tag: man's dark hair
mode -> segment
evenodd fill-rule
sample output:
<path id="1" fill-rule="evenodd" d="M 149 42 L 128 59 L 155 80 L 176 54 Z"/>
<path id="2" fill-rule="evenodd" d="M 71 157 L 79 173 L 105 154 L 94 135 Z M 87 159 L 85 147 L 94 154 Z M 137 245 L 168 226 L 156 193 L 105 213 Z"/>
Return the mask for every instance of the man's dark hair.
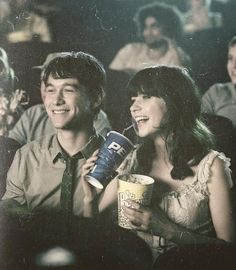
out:
<path id="1" fill-rule="evenodd" d="M 229 41 L 228 46 L 228 48 L 234 47 L 236 44 L 236 36 L 235 36 Z"/>
<path id="2" fill-rule="evenodd" d="M 162 30 L 163 35 L 167 36 L 167 37 L 175 40 L 178 41 L 181 39 L 183 32 L 183 25 L 180 13 L 175 7 L 162 3 L 153 3 L 141 7 L 137 12 L 135 15 L 134 20 L 137 26 L 139 36 L 142 37 L 142 34 L 145 27 L 145 21 L 147 17 L 153 17 L 156 19 Z"/>
<path id="3" fill-rule="evenodd" d="M 82 84 L 86 89 L 91 102 L 95 102 L 99 100 L 103 101 L 104 95 L 104 89 L 106 78 L 106 73 L 104 68 L 102 64 L 93 56 L 89 54 L 82 52 L 69 52 L 60 54 L 49 62 L 43 70 L 42 73 L 43 74 L 42 79 L 46 85 L 49 75 L 50 75 L 54 78 L 77 78 L 80 84 Z M 99 112 L 101 106 L 98 106 L 94 112 L 95 114 Z"/>

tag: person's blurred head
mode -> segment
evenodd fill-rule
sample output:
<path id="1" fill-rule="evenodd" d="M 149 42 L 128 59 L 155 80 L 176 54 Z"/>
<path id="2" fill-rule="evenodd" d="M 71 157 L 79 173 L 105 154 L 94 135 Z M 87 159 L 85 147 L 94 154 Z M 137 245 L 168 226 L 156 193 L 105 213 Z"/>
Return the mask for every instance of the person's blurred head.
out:
<path id="1" fill-rule="evenodd" d="M 236 36 L 234 36 L 229 43 L 228 48 L 227 68 L 228 74 L 230 78 L 232 83 L 235 85 L 236 85 Z"/>
<path id="2" fill-rule="evenodd" d="M 0 48 L 0 93 L 3 93 L 8 94 L 14 90 L 14 88 L 15 78 L 13 69 L 9 67 L 8 57 L 6 51 L 2 48 Z"/>
<path id="3" fill-rule="evenodd" d="M 152 4 L 146 5 L 140 8 L 137 12 L 134 18 L 138 29 L 138 33 L 141 38 L 151 47 L 155 47 L 155 43 L 160 42 L 163 38 L 167 38 L 178 41 L 181 38 L 183 29 L 182 28 L 182 24 L 181 17 L 179 13 L 176 8 L 162 3 L 154 3 Z"/>
<path id="4" fill-rule="evenodd" d="M 187 5 L 190 9 L 195 10 L 196 8 L 196 10 L 203 7 L 209 9 L 210 9 L 211 1 L 212 0 L 186 0 Z"/>

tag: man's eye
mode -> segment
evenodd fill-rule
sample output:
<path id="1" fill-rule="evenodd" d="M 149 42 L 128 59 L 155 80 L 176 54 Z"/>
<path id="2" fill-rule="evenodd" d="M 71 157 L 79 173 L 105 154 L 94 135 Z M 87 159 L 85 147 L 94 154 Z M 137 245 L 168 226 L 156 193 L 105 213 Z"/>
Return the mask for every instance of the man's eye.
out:
<path id="1" fill-rule="evenodd" d="M 65 88 L 64 91 L 68 93 L 72 93 L 77 91 L 73 88 Z"/>
<path id="2" fill-rule="evenodd" d="M 137 97 L 131 97 L 130 102 L 132 104 L 135 102 L 136 98 Z"/>
<path id="3" fill-rule="evenodd" d="M 149 95 L 143 95 L 143 99 L 148 99 L 152 97 Z"/>
<path id="4" fill-rule="evenodd" d="M 46 93 L 53 93 L 54 91 L 54 89 L 52 88 L 47 88 L 45 89 Z"/>

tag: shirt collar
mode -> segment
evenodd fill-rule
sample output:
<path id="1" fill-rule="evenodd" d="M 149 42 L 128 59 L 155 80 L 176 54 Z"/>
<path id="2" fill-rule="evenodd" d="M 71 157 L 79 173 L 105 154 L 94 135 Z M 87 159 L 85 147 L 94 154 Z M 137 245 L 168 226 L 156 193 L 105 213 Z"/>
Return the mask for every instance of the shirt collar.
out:
<path id="1" fill-rule="evenodd" d="M 100 135 L 95 133 L 95 134 L 90 137 L 88 142 L 87 143 L 82 149 L 82 150 L 78 152 L 81 153 L 84 158 L 87 159 L 91 156 L 96 149 L 100 148 L 101 144 L 103 143 L 104 139 L 105 138 Z M 55 134 L 52 139 L 52 140 L 50 148 L 50 153 L 53 164 L 54 163 L 60 158 L 64 155 L 63 152 L 63 151 L 58 141 L 56 134 Z M 76 156 L 78 154 L 77 152 Z"/>

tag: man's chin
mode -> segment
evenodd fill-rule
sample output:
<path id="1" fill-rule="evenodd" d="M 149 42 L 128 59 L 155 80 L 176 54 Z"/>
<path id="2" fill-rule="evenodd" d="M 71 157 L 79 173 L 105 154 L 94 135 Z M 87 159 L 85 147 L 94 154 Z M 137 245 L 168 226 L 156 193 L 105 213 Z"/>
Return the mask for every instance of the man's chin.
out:
<path id="1" fill-rule="evenodd" d="M 157 49 L 167 45 L 167 40 L 165 39 L 161 39 L 159 40 L 151 41 L 147 42 L 147 46 L 152 49 Z"/>

